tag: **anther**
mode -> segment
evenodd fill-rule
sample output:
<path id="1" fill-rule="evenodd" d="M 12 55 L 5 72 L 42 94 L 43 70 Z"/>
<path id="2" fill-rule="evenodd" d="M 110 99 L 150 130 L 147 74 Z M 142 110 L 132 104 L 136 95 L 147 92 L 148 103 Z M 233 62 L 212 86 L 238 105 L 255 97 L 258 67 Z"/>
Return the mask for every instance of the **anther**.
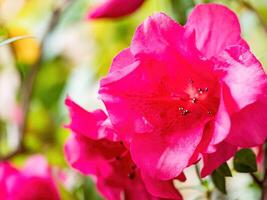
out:
<path id="1" fill-rule="evenodd" d="M 132 165 L 131 169 L 132 167 L 132 170 L 134 170 L 138 167 L 136 165 Z"/>
<path id="2" fill-rule="evenodd" d="M 135 172 L 131 172 L 128 174 L 128 178 L 132 180 L 135 178 Z"/>
<path id="3" fill-rule="evenodd" d="M 180 110 L 178 111 L 181 111 L 185 109 L 182 107 L 177 108 Z"/>
<path id="4" fill-rule="evenodd" d="M 207 91 L 209 90 L 207 86 L 205 89 L 205 92 L 209 92 Z"/>
<path id="5" fill-rule="evenodd" d="M 198 91 L 201 95 L 203 93 L 203 89 L 202 88 L 198 88 Z"/>
<path id="6" fill-rule="evenodd" d="M 189 79 L 189 83 L 192 84 L 195 82 L 191 79 Z"/>
<path id="7" fill-rule="evenodd" d="M 123 142 L 122 141 L 118 142 L 121 144 L 119 145 L 123 145 Z"/>
<path id="8" fill-rule="evenodd" d="M 212 115 L 212 112 L 210 111 L 207 112 L 209 113 L 207 114 Z"/>
<path id="9" fill-rule="evenodd" d="M 117 160 L 121 160 L 121 156 L 115 156 L 116 161 Z"/>
<path id="10" fill-rule="evenodd" d="M 182 116 L 185 116 L 191 112 L 189 110 L 185 110 L 183 111 L 182 112 Z"/>
<path id="11" fill-rule="evenodd" d="M 196 103 L 197 101 L 197 99 L 196 98 L 192 98 L 191 101 L 192 103 Z"/>

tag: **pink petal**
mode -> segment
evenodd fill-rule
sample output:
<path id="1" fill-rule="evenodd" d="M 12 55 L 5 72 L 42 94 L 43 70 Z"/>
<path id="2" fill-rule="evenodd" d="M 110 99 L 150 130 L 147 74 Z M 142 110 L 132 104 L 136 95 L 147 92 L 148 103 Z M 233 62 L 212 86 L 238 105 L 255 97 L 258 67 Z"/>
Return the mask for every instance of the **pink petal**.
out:
<path id="1" fill-rule="evenodd" d="M 175 188 L 172 180 L 163 181 L 146 175 L 145 173 L 141 173 L 143 174 L 141 175 L 146 187 L 150 194 L 151 194 L 156 197 L 159 197 L 168 199 L 172 199 L 181 200 L 183 199 L 181 195 L 177 189 Z"/>
<path id="2" fill-rule="evenodd" d="M 217 147 L 217 148 L 216 152 L 209 154 L 203 154 L 203 167 L 201 171 L 201 177 L 204 177 L 210 174 L 217 168 L 229 159 L 234 156 L 235 152 L 237 151 L 237 147 L 230 144 L 226 142 L 221 142 Z"/>
<path id="3" fill-rule="evenodd" d="M 185 27 L 190 30 L 194 30 L 196 34 L 196 44 L 198 49 L 208 58 L 215 56 L 229 46 L 240 44 L 247 47 L 247 45 L 242 39 L 240 35 L 240 25 L 237 17 L 234 12 L 222 5 L 216 4 L 202 4 L 195 7 L 195 8 L 190 15 L 187 23 Z"/>
<path id="4" fill-rule="evenodd" d="M 68 97 L 65 101 L 65 104 L 68 106 L 71 118 L 71 123 L 67 127 L 69 128 L 76 133 L 83 135 L 89 138 L 95 139 L 108 138 L 112 140 L 116 140 L 118 138 L 117 137 L 113 128 L 110 122 L 105 113 L 101 110 L 97 110 L 93 112 L 89 112 L 84 109 L 74 102 Z"/>
<path id="5" fill-rule="evenodd" d="M 140 169 L 149 176 L 164 180 L 172 179 L 178 176 L 187 166 L 189 162 L 191 157 L 196 149 L 201 139 L 203 130 L 203 126 L 198 126 L 188 131 L 186 131 L 165 136 L 161 135 L 160 137 L 159 133 L 150 133 L 139 135 L 135 138 L 133 140 L 130 147 L 131 154 L 135 162 Z"/>
<path id="6" fill-rule="evenodd" d="M 130 48 L 127 48 L 125 49 L 118 54 L 113 60 L 110 68 L 110 72 L 118 71 L 124 68 L 127 68 L 127 66 L 135 62 L 135 59 L 130 50 Z"/>
<path id="7" fill-rule="evenodd" d="M 44 199 L 58 200 L 60 199 L 58 191 L 55 184 L 48 167 L 46 160 L 41 156 L 37 155 L 29 158 L 26 162 L 24 168 L 20 171 L 14 168 L 10 165 L 6 163 L 0 165 L 0 195 L 1 199 L 14 200 L 21 200 L 25 199 L 29 200 Z"/>
<path id="8" fill-rule="evenodd" d="M 71 166 L 79 171 L 84 174 L 97 174 L 101 173 L 103 176 L 108 175 L 111 171 L 110 165 L 107 160 L 114 160 L 116 156 L 121 155 L 126 149 L 118 142 L 112 142 L 105 139 L 97 140 L 92 140 L 88 138 L 73 133 L 65 144 L 65 155 L 67 160 Z"/>
<path id="9" fill-rule="evenodd" d="M 238 111 L 246 106 L 266 97 L 267 85 L 267 77 L 260 63 L 251 52 L 247 49 L 240 46 L 234 46 L 228 48 L 224 51 L 217 57 L 218 65 L 218 70 L 225 71 L 225 76 L 221 79 L 225 82 L 229 89 L 230 95 L 225 94 L 225 98 L 226 104 L 231 104 L 229 112 L 234 112 Z"/>
<path id="10" fill-rule="evenodd" d="M 147 18 L 137 29 L 134 35 L 130 49 L 134 56 L 143 57 L 145 54 L 160 60 L 167 57 L 170 59 L 171 56 L 174 57 L 189 57 L 192 59 L 192 55 L 198 55 L 198 51 L 195 45 L 194 33 L 189 31 L 188 32 L 180 25 L 173 20 L 168 16 L 163 13 L 157 13 Z"/>
<path id="11" fill-rule="evenodd" d="M 36 156 L 32 156 L 28 159 L 27 160 L 22 170 L 24 175 L 29 176 L 35 176 L 42 177 L 46 178 L 51 176 L 51 171 L 47 161 L 42 155 L 34 155 Z"/>
<path id="12" fill-rule="evenodd" d="M 0 164 L 0 199 L 7 199 L 8 190 L 7 187 L 7 183 L 9 178 L 13 176 L 16 176 L 18 172 L 18 170 L 17 170 L 10 165 L 9 163 L 3 162 L 1 163 Z"/>
<path id="13" fill-rule="evenodd" d="M 10 193 L 9 197 L 13 200 L 30 200 L 43 199 L 56 200 L 60 200 L 59 194 L 56 187 L 54 183 L 51 179 L 47 179 L 36 176 L 30 177 L 18 176 L 16 177 L 10 181 L 9 189 Z"/>
<path id="14" fill-rule="evenodd" d="M 267 116 L 266 112 L 267 108 L 267 104 L 266 100 L 263 102 L 259 101 L 248 106 L 243 109 L 239 112 L 233 114 L 231 120 L 232 118 L 232 123 L 231 130 L 227 138 L 227 142 L 231 143 L 231 144 L 246 148 L 250 147 L 254 147 L 260 145 L 262 145 L 265 141 L 267 137 L 267 125 L 266 120 L 267 122 Z"/>
<path id="15" fill-rule="evenodd" d="M 88 18 L 94 19 L 101 18 L 112 18 L 121 17 L 130 14 L 136 10 L 141 6 L 144 1 L 145 0 L 106 0 L 103 4 L 93 10 L 89 13 Z"/>

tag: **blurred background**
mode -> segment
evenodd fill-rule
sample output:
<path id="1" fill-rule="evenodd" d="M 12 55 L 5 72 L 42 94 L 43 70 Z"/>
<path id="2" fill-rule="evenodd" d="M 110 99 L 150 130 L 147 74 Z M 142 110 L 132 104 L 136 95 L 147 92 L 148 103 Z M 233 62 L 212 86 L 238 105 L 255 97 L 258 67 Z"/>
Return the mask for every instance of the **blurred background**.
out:
<path id="1" fill-rule="evenodd" d="M 34 36 L 31 38 L 25 39 L 0 47 L 0 158 L 11 161 L 20 167 L 29 155 L 42 154 L 47 158 L 52 167 L 60 189 L 62 200 L 97 200 L 101 199 L 96 192 L 91 178 L 82 176 L 68 167 L 65 161 L 63 151 L 64 143 L 70 132 L 62 127 L 68 123 L 68 114 L 63 100 L 69 95 L 82 106 L 91 110 L 103 106 L 97 98 L 98 80 L 107 73 L 113 57 L 120 51 L 129 45 L 136 27 L 148 16 L 158 11 L 163 11 L 182 24 L 186 22 L 187 15 L 196 3 L 218 2 L 225 4 L 238 14 L 242 28 L 243 36 L 248 42 L 253 52 L 265 67 L 267 64 L 267 0 L 227 0 L 221 1 L 195 0 L 146 0 L 142 7 L 131 15 L 116 20 L 112 19 L 86 20 L 88 11 L 103 1 L 94 0 L 0 0 L 0 40 L 18 36 Z M 213 194 L 215 199 L 242 199 L 247 200 L 259 198 L 259 189 L 252 183 L 250 178 L 246 175 L 234 173 L 234 178 L 227 179 L 228 196 L 223 196 L 218 192 Z M 187 199 L 207 199 L 199 185 L 199 181 L 193 176 L 192 170 L 188 168 L 187 175 L 190 177 L 186 184 L 177 184 Z"/>

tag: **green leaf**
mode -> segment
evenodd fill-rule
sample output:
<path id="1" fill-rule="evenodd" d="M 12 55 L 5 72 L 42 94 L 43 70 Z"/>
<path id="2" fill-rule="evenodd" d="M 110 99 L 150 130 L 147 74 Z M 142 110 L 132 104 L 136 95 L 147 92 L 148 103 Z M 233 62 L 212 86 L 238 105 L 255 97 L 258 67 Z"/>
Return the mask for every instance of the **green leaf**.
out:
<path id="1" fill-rule="evenodd" d="M 194 1 L 192 0 L 170 0 L 171 5 L 173 12 L 173 16 L 180 24 L 184 25 L 186 23 L 188 11 L 189 10 L 193 7 L 194 7 Z"/>
<path id="2" fill-rule="evenodd" d="M 19 36 L 11 38 L 10 38 L 6 40 L 0 42 L 0 46 L 3 46 L 9 44 L 18 40 L 26 39 L 31 38 L 33 38 L 33 36 Z"/>
<path id="3" fill-rule="evenodd" d="M 226 189 L 225 176 L 221 173 L 217 171 L 219 170 L 214 170 L 211 176 L 212 180 L 213 183 L 218 190 L 225 194 L 226 194 Z"/>
<path id="4" fill-rule="evenodd" d="M 215 169 L 225 177 L 232 177 L 231 171 L 227 163 L 225 163 L 227 162 L 223 163 L 219 168 Z"/>
<path id="5" fill-rule="evenodd" d="M 255 156 L 254 152 L 250 149 L 240 149 L 236 154 L 234 158 L 234 169 L 238 172 L 245 173 L 249 173 L 256 172 L 257 170 L 256 156 Z"/>

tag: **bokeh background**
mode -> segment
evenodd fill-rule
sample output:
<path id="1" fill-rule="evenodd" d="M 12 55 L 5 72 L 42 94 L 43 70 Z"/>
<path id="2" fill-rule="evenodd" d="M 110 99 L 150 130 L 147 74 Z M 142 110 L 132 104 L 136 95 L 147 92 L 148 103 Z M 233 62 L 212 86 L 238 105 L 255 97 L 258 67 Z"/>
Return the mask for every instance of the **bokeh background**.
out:
<path id="1" fill-rule="evenodd" d="M 0 158 L 10 160 L 18 166 L 21 166 L 27 157 L 34 154 L 41 154 L 45 156 L 51 165 L 60 189 L 62 200 L 100 200 L 91 178 L 83 176 L 68 167 L 64 158 L 63 149 L 64 143 L 69 134 L 68 130 L 64 129 L 64 124 L 68 123 L 68 114 L 63 102 L 67 95 L 71 96 L 76 102 L 90 110 L 104 106 L 97 98 L 98 80 L 106 74 L 113 58 L 117 53 L 129 45 L 133 34 L 137 26 L 148 16 L 159 10 L 166 13 L 182 24 L 186 22 L 187 15 L 196 3 L 218 2 L 226 5 L 232 9 L 238 14 L 242 28 L 243 36 L 248 42 L 253 52 L 265 67 L 267 64 L 267 0 L 227 0 L 221 1 L 195 0 L 146 0 L 142 7 L 132 15 L 118 19 L 87 20 L 86 16 L 89 10 L 101 2 L 101 0 L 0 0 L 0 40 L 18 36 L 34 36 L 31 38 L 25 39 L 0 47 Z M 227 179 L 228 196 L 222 196 L 219 192 L 212 194 L 214 199 L 242 199 L 247 200 L 259 198 L 259 189 L 252 182 L 249 176 L 235 173 L 233 178 Z M 207 199 L 197 179 L 193 176 L 192 169 L 188 169 L 189 181 L 185 184 L 176 183 L 188 199 Z"/>

